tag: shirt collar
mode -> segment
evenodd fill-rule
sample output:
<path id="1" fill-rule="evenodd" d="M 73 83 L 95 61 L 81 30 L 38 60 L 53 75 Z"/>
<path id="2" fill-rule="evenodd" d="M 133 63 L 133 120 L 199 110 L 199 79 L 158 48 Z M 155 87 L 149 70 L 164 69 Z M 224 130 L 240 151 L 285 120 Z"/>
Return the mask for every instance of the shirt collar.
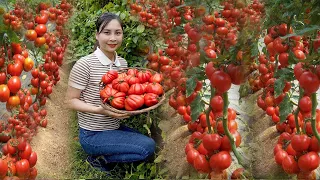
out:
<path id="1" fill-rule="evenodd" d="M 97 47 L 97 48 L 94 52 L 100 62 L 104 65 L 108 65 L 112 63 L 116 66 L 119 67 L 121 66 L 120 61 L 117 56 L 117 52 L 115 52 L 115 59 L 114 63 L 103 53 L 99 47 Z"/>

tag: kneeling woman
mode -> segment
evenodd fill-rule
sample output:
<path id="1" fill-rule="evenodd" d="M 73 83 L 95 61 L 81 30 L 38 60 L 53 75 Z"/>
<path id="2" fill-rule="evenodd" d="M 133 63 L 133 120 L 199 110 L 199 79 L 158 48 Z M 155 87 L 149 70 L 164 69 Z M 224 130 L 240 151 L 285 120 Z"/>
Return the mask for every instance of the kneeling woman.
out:
<path id="1" fill-rule="evenodd" d="M 66 98 L 66 103 L 68 107 L 77 111 L 80 133 L 79 135 L 80 143 L 85 152 L 89 154 L 87 160 L 91 165 L 104 171 L 107 171 L 108 163 L 121 162 L 127 162 L 144 161 L 150 156 L 154 154 L 155 148 L 155 144 L 154 140 L 136 131 L 124 126 L 120 126 L 120 120 L 130 116 L 127 114 L 121 114 L 112 112 L 101 107 L 100 102 L 99 83 L 103 75 L 110 69 L 117 70 L 128 67 L 126 60 L 117 55 L 116 51 L 121 45 L 123 38 L 123 29 L 121 21 L 117 15 L 110 13 L 104 13 L 96 20 L 96 38 L 98 42 L 98 47 L 93 53 L 79 59 L 73 67 L 70 73 Z"/>

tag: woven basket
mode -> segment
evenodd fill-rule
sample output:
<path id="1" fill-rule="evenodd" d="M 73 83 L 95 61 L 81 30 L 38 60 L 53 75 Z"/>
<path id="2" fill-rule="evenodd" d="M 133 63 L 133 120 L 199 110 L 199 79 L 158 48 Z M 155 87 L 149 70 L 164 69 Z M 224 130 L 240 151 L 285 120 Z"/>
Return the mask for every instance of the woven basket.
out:
<path id="1" fill-rule="evenodd" d="M 103 103 L 102 99 L 101 101 L 100 99 L 101 105 L 102 107 L 106 109 L 110 110 L 116 113 L 123 113 L 133 115 L 144 113 L 154 109 L 160 106 L 165 101 L 166 97 L 165 91 L 160 97 L 161 98 L 158 103 L 154 105 L 149 107 L 143 106 L 142 109 L 132 111 L 122 110 L 117 109 L 106 103 Z M 151 72 L 153 74 L 158 73 L 155 71 L 150 69 L 144 68 L 132 67 L 134 68 L 126 68 L 118 70 L 119 75 L 121 73 L 127 72 L 130 69 L 136 69 L 140 71 L 143 70 L 147 70 Z M 101 81 L 99 85 L 101 91 L 104 87 L 104 85 Z"/>

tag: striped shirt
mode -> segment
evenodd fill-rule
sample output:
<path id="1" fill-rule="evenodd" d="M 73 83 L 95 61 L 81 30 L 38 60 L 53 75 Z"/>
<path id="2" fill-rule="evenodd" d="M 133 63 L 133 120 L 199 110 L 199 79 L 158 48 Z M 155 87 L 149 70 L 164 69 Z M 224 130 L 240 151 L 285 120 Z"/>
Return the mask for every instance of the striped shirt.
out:
<path id="1" fill-rule="evenodd" d="M 122 68 L 126 68 L 127 64 L 126 60 L 116 55 L 115 61 L 113 63 L 98 47 L 97 50 L 90 54 L 86 56 L 79 59 L 75 64 L 72 69 L 70 73 L 68 85 L 74 88 L 82 90 L 80 95 L 80 99 L 86 103 L 95 106 L 100 106 L 100 94 L 99 83 L 102 77 L 109 69 L 113 69 L 118 70 Z M 82 112 L 77 112 L 78 118 L 78 123 L 81 128 L 94 131 L 100 131 L 107 130 L 118 129 L 120 125 L 120 120 L 115 118 L 104 115 L 92 113 Z"/>

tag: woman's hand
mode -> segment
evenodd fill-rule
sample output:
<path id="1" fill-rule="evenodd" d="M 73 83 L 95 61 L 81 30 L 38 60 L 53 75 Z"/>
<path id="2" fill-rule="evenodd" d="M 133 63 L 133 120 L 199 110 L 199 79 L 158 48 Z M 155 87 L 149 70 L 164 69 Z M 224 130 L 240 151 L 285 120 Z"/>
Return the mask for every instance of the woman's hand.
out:
<path id="1" fill-rule="evenodd" d="M 97 111 L 99 114 L 103 114 L 114 118 L 120 119 L 124 119 L 130 117 L 130 114 L 124 113 L 119 113 L 113 112 L 110 108 L 109 110 L 107 106 L 106 109 L 101 106 L 99 106 L 98 108 L 97 106 Z"/>

